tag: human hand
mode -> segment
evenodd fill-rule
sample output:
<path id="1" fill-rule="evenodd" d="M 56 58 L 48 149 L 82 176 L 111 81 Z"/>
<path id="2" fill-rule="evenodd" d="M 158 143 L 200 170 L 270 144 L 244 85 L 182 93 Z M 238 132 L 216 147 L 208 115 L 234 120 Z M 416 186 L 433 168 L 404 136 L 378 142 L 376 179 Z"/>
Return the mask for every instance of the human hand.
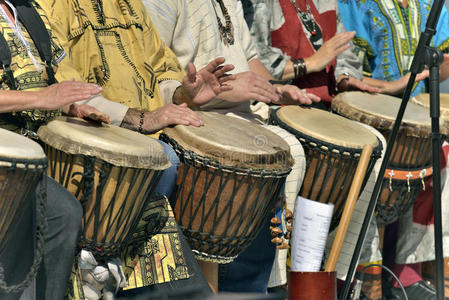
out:
<path id="1" fill-rule="evenodd" d="M 187 69 L 187 74 L 184 78 L 182 87 L 189 98 L 194 105 L 201 105 L 206 103 L 216 97 L 219 93 L 231 90 L 232 86 L 224 84 L 234 79 L 234 75 L 225 74 L 234 69 L 234 65 L 221 65 L 225 62 L 225 58 L 218 58 L 211 61 L 208 65 L 197 72 L 195 66 L 191 63 L 188 64 Z M 175 103 L 180 103 L 179 99 L 175 99 Z"/>
<path id="2" fill-rule="evenodd" d="M 74 103 L 69 105 L 62 109 L 67 115 L 71 116 L 85 119 L 90 120 L 97 123 L 109 123 L 110 121 L 109 116 L 99 111 L 95 108 L 94 107 L 87 104 L 85 104 L 79 105 Z"/>
<path id="3" fill-rule="evenodd" d="M 275 85 L 277 93 L 280 95 L 280 100 L 272 103 L 279 104 L 291 105 L 298 104 L 306 104 L 310 105 L 313 102 L 317 102 L 321 101 L 320 97 L 310 93 L 308 93 L 304 90 L 299 89 L 297 86 L 291 85 L 283 85 L 277 84 Z"/>
<path id="4" fill-rule="evenodd" d="M 228 84 L 234 88 L 230 91 L 224 92 L 219 95 L 220 99 L 232 102 L 240 102 L 249 100 L 249 99 L 261 102 L 269 103 L 279 101 L 280 97 L 277 92 L 275 87 L 266 79 L 260 75 L 251 71 L 243 72 L 234 75 L 235 79 Z"/>
<path id="5" fill-rule="evenodd" d="M 72 80 L 54 84 L 35 92 L 36 98 L 36 108 L 44 110 L 52 110 L 60 108 L 72 103 L 79 101 L 88 99 L 98 94 L 102 91 L 101 87 L 95 84 L 80 82 Z"/>
<path id="6" fill-rule="evenodd" d="M 349 76 L 348 76 L 343 75 L 338 78 L 337 82 L 337 86 L 338 92 L 351 91 L 361 91 L 371 93 L 381 93 L 382 91 L 379 87 L 373 86 L 369 84 L 365 83 L 359 79 Z"/>
<path id="7" fill-rule="evenodd" d="M 171 125 L 190 125 L 198 127 L 203 125 L 203 121 L 200 115 L 196 112 L 187 107 L 186 103 L 178 105 L 174 104 L 169 104 L 150 112 L 145 112 L 142 127 L 142 133 L 150 134 L 154 133 Z M 129 109 L 125 116 L 121 126 L 133 130 L 138 131 L 140 126 L 141 112 L 134 109 Z"/>
<path id="8" fill-rule="evenodd" d="M 350 32 L 345 32 L 337 34 L 330 39 L 325 42 L 319 49 L 319 50 L 309 57 L 304 59 L 308 73 L 317 72 L 322 70 L 333 60 L 340 54 L 351 46 L 349 43 L 356 33 L 354 30 Z"/>

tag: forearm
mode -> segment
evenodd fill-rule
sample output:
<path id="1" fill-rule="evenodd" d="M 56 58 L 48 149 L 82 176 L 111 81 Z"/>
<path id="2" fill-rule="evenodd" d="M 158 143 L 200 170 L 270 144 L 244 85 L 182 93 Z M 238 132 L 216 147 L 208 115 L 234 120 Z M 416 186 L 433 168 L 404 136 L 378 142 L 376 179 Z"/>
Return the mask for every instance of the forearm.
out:
<path id="1" fill-rule="evenodd" d="M 286 63 L 281 79 L 284 80 L 289 80 L 294 79 L 294 75 L 293 62 L 290 60 L 289 59 Z"/>
<path id="2" fill-rule="evenodd" d="M 268 80 L 274 80 L 274 78 L 268 71 L 265 66 L 261 63 L 259 59 L 253 59 L 248 63 L 251 71 L 263 77 Z"/>
<path id="3" fill-rule="evenodd" d="M 39 108 L 42 103 L 42 99 L 40 99 L 38 92 L 2 90 L 0 93 L 0 113 L 8 112 L 12 112 L 26 110 L 30 109 Z"/>

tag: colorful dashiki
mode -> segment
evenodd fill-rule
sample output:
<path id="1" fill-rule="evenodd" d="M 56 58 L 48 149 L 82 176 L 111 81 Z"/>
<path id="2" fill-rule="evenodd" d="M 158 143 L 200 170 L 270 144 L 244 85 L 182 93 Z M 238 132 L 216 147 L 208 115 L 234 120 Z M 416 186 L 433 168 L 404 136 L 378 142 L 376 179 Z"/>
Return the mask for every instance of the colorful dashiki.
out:
<path id="1" fill-rule="evenodd" d="M 28 91 L 38 90 L 44 87 L 48 86 L 45 65 L 42 61 L 30 35 L 25 29 L 22 24 L 16 21 L 17 26 L 11 23 L 7 18 L 3 8 L 0 12 L 0 27 L 11 51 L 12 60 L 11 67 L 15 78 L 17 90 Z M 10 114 L 0 114 L 0 127 L 15 131 L 19 129 L 14 123 L 18 120 L 20 122 L 26 121 L 30 130 L 34 130 L 36 126 L 45 122 L 57 115 L 61 115 L 59 111 L 42 111 L 36 109 Z M 59 43 L 53 35 L 47 18 L 39 6 L 35 4 L 36 9 L 44 23 L 52 40 L 53 64 L 55 71 L 58 63 L 65 57 L 65 53 Z M 8 81 L 3 69 L 0 69 L 0 89 L 9 91 L 10 87 Z"/>
<path id="2" fill-rule="evenodd" d="M 357 31 L 354 43 L 359 54 L 360 59 L 364 61 L 364 70 L 367 76 L 382 80 L 393 81 L 408 73 L 421 32 L 425 30 L 426 21 L 433 1 L 429 0 L 409 0 L 406 8 L 401 7 L 399 1 L 383 0 L 338 0 L 339 8 L 342 20 L 347 30 L 353 30 Z M 431 44 L 447 53 L 449 46 L 449 18 L 447 10 L 444 6 L 436 29 L 436 33 Z M 412 96 L 422 93 L 425 88 L 424 82 L 420 82 L 414 89 Z"/>

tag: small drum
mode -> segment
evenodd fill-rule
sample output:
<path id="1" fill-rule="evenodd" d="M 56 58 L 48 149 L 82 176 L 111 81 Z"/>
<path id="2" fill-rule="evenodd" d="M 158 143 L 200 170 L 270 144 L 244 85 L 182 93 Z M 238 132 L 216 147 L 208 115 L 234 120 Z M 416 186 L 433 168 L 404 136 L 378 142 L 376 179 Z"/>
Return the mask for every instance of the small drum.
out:
<path id="1" fill-rule="evenodd" d="M 280 195 L 286 177 L 290 172 L 293 161 L 287 144 L 279 137 L 267 129 L 244 120 L 215 113 L 200 112 L 204 121 L 204 127 L 181 126 L 165 129 L 162 139 L 171 144 L 180 157 L 181 163 L 178 174 L 177 186 L 172 201 L 175 215 L 197 258 L 216 263 L 229 263 L 246 247 L 250 244 L 266 221 Z"/>
<path id="2" fill-rule="evenodd" d="M 27 138 L 4 129 L 0 129 L 0 169 L 0 248 L 2 269 L 0 271 L 0 292 L 12 293 L 22 291 L 33 280 L 39 267 L 43 254 L 43 231 L 45 227 L 46 177 L 47 159 L 40 145 Z M 14 242 L 19 230 L 29 232 L 36 231 L 37 243 L 34 249 L 34 258 L 28 275 L 24 276 L 23 282 L 7 287 L 8 276 L 18 272 L 15 265 L 8 265 L 12 261 L 6 261 L 12 252 L 17 254 L 20 250 L 8 245 Z M 32 222 L 25 222 L 34 228 L 25 228 L 21 223 L 21 218 L 36 218 L 40 221 L 35 230 Z M 27 238 L 33 242 L 33 235 Z M 27 245 L 20 243 L 22 247 Z M 29 258 L 20 258 L 24 260 Z"/>
<path id="3" fill-rule="evenodd" d="M 393 222 L 412 205 L 418 194 L 424 187 L 424 179 L 432 174 L 431 161 L 431 142 L 429 136 L 431 129 L 429 112 L 426 108 L 409 102 L 396 140 L 393 147 L 392 154 L 385 173 L 383 185 L 377 206 L 377 222 L 387 224 Z M 370 94 L 359 92 L 350 92 L 337 95 L 332 102 L 332 109 L 338 113 L 353 120 L 360 121 L 372 126 L 380 131 L 388 141 L 401 102 L 399 98 L 378 94 Z M 447 135 L 447 126 L 442 118 L 441 132 Z"/>
<path id="4" fill-rule="evenodd" d="M 162 147 L 156 140 L 126 129 L 110 125 L 98 125 L 81 119 L 60 117 L 41 127 L 38 132 L 39 137 L 45 144 L 45 150 L 49 158 L 49 175 L 76 196 L 83 206 L 83 230 L 79 246 L 94 253 L 98 257 L 116 257 L 127 244 L 138 223 L 163 170 L 167 168 L 170 164 Z"/>
<path id="5" fill-rule="evenodd" d="M 322 110 L 297 106 L 286 106 L 272 112 L 271 117 L 271 122 L 290 132 L 298 138 L 304 148 L 307 166 L 305 177 L 300 192 L 300 196 L 315 201 L 334 204 L 334 211 L 330 227 L 331 231 L 338 225 L 355 172 L 364 144 L 372 145 L 374 149 L 366 174 L 365 183 L 381 151 L 382 147 L 376 136 L 360 124 Z"/>

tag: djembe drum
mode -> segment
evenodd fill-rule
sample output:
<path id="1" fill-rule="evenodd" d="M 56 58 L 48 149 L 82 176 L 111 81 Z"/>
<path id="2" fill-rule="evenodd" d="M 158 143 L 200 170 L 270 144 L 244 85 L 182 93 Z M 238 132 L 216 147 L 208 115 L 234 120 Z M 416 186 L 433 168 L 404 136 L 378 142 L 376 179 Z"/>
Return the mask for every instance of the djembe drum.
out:
<path id="1" fill-rule="evenodd" d="M 431 130 L 430 117 L 427 109 L 413 103 L 408 103 L 397 138 L 394 142 L 391 158 L 387 165 L 381 192 L 376 208 L 377 219 L 380 224 L 387 224 L 393 222 L 413 204 L 418 194 L 424 187 L 424 180 L 432 174 L 431 161 L 431 142 L 429 136 Z M 339 114 L 353 120 L 359 121 L 372 126 L 380 131 L 388 141 L 400 104 L 400 99 L 386 95 L 357 92 L 349 92 L 337 95 L 332 101 L 332 109 Z M 441 126 L 441 134 L 447 135 L 446 121 L 440 118 Z"/>
<path id="2" fill-rule="evenodd" d="M 331 231 L 337 226 L 342 213 L 345 201 L 347 197 L 362 150 L 364 145 L 371 145 L 374 149 L 366 174 L 370 173 L 376 161 L 380 157 L 381 145 L 376 136 L 362 125 L 326 111 L 313 108 L 305 108 L 298 106 L 286 106 L 272 112 L 271 117 L 271 122 L 285 129 L 297 137 L 304 148 L 307 166 L 303 183 L 299 195 L 307 199 L 323 203 L 334 203 L 334 211 L 330 227 Z M 365 176 L 365 182 L 369 176 Z"/>
<path id="3" fill-rule="evenodd" d="M 44 253 L 43 244 L 43 231 L 45 227 L 46 180 L 47 159 L 40 145 L 27 138 L 0 128 L 0 185 L 0 251 L 1 255 L 0 274 L 0 293 L 17 293 L 23 290 L 33 281 L 42 259 Z M 19 260 L 30 261 L 30 271 L 24 277 L 22 282 L 13 282 L 8 286 L 9 277 L 15 273 L 19 273 L 16 259 L 22 249 L 18 249 L 13 246 L 18 243 L 23 247 L 28 247 L 27 242 L 33 243 L 33 232 L 35 232 L 34 258 L 23 257 Z M 18 237 L 25 236 L 18 231 L 30 233 L 26 241 L 16 241 Z M 36 223 L 30 222 L 25 222 L 31 228 L 27 228 L 21 223 L 24 218 L 35 219 Z"/>
<path id="4" fill-rule="evenodd" d="M 121 251 L 128 243 L 135 229 L 150 198 L 151 193 L 158 182 L 162 171 L 170 165 L 168 159 L 161 146 L 156 140 L 126 129 L 110 125 L 100 125 L 76 118 L 57 118 L 39 129 L 38 133 L 39 137 L 45 144 L 45 150 L 49 158 L 49 175 L 76 196 L 83 206 L 83 229 L 79 245 L 83 249 L 91 251 L 95 256 L 105 258 L 118 256 Z"/>
<path id="5" fill-rule="evenodd" d="M 198 259 L 216 263 L 229 263 L 246 247 L 252 242 L 265 222 L 280 194 L 286 177 L 290 172 L 293 161 L 290 154 L 289 147 L 282 139 L 267 129 L 244 120 L 215 113 L 200 112 L 204 122 L 204 127 L 180 126 L 165 129 L 161 138 L 172 146 L 180 157 L 181 163 L 179 168 L 176 189 L 171 200 L 176 218 L 193 251 Z"/>

